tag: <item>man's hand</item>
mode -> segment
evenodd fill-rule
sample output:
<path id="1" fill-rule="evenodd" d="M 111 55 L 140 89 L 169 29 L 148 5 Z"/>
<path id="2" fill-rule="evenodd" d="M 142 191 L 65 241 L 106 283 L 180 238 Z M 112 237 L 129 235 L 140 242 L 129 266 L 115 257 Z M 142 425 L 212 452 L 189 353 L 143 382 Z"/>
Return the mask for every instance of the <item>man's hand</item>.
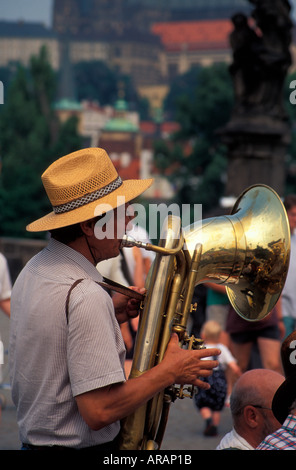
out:
<path id="1" fill-rule="evenodd" d="M 120 293 L 116 293 L 112 298 L 114 306 L 116 316 L 119 323 L 127 322 L 128 320 L 136 317 L 139 313 L 140 301 L 137 299 L 130 298 Z M 130 289 L 143 294 L 146 292 L 145 288 L 140 288 L 132 286 L 131 285 Z"/>
<path id="2" fill-rule="evenodd" d="M 178 335 L 174 332 L 169 342 L 162 364 L 168 372 L 169 370 L 173 372 L 174 378 L 172 383 L 181 384 L 191 384 L 204 389 L 210 388 L 209 384 L 201 380 L 202 377 L 207 377 L 211 375 L 213 368 L 218 367 L 219 362 L 211 357 L 220 355 L 221 351 L 217 348 L 213 348 L 196 350 L 188 350 L 180 348 Z M 208 357 L 211 359 L 203 359 Z"/>
<path id="3" fill-rule="evenodd" d="M 94 430 L 99 430 L 111 423 L 121 419 L 132 413 L 158 393 L 174 383 L 185 384 L 192 384 L 202 388 L 209 388 L 209 385 L 201 380 L 200 377 L 207 377 L 212 373 L 212 369 L 218 365 L 218 361 L 210 360 L 204 360 L 203 358 L 209 356 L 215 356 L 219 354 L 221 350 L 215 348 L 211 349 L 192 350 L 190 351 L 180 348 L 177 334 L 173 334 L 168 346 L 164 359 L 158 364 L 136 378 L 131 378 L 124 382 L 117 383 L 99 389 L 95 389 L 77 396 L 76 399 L 80 413 L 83 418 L 90 428 Z"/>

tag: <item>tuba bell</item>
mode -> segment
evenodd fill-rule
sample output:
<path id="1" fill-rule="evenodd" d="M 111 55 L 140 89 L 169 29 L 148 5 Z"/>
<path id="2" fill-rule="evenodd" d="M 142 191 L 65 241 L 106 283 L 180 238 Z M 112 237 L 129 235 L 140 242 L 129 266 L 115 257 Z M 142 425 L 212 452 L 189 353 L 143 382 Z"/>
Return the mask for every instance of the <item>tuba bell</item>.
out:
<path id="1" fill-rule="evenodd" d="M 158 246 L 142 243 L 126 237 L 123 242 L 123 246 L 138 246 L 156 252 L 155 260 L 150 270 L 146 285 L 146 296 L 141 309 L 130 378 L 137 377 L 162 361 L 168 342 L 173 331 L 179 335 L 180 346 L 195 350 L 204 347 L 201 339 L 187 335 L 187 324 L 190 314 L 195 307 L 191 302 L 196 285 L 207 282 L 225 285 L 229 301 L 239 316 L 248 321 L 257 321 L 266 317 L 274 307 L 281 294 L 288 270 L 290 251 L 290 229 L 285 209 L 278 195 L 266 185 L 255 185 L 244 191 L 237 200 L 230 215 L 210 218 L 182 229 L 180 218 L 172 215 L 167 217 L 163 225 Z M 120 435 L 120 450 L 155 450 L 160 448 L 164 434 L 171 404 L 176 398 L 193 397 L 195 392 L 194 387 L 172 385 L 123 420 Z"/>

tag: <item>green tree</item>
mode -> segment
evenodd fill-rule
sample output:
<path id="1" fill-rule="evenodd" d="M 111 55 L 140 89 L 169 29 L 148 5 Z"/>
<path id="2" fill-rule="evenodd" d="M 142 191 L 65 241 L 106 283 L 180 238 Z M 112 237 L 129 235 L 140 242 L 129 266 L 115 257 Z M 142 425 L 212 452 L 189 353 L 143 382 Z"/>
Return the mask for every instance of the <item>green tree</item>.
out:
<path id="1" fill-rule="evenodd" d="M 74 65 L 74 70 L 75 84 L 78 100 L 92 100 L 97 101 L 102 105 L 114 105 L 119 96 L 120 91 L 124 93 L 124 99 L 129 103 L 129 107 L 137 109 L 143 119 L 147 118 L 149 114 L 149 105 L 148 100 L 139 96 L 133 84 L 131 77 L 117 72 L 109 67 L 102 61 L 94 60 L 80 62 Z"/>
<path id="2" fill-rule="evenodd" d="M 170 142 L 155 142 L 155 159 L 157 167 L 166 174 L 176 188 L 176 202 L 180 204 L 188 204 L 201 203 L 205 211 L 209 210 L 217 205 L 223 193 L 224 185 L 224 177 L 227 167 L 226 149 L 221 144 L 218 132 L 229 120 L 233 103 L 232 85 L 227 66 L 223 64 L 216 64 L 210 67 L 204 68 L 198 67 L 191 70 L 186 74 L 178 78 L 178 82 L 172 86 L 166 102 L 166 110 L 177 119 L 180 125 L 180 131 L 176 133 Z"/>
<path id="3" fill-rule="evenodd" d="M 72 118 L 64 123 L 60 123 L 53 109 L 53 104 L 56 86 L 56 77 L 48 62 L 46 49 L 42 48 L 38 57 L 32 57 L 28 70 L 20 66 L 8 90 L 5 94 L 5 103 L 0 110 L 0 145 L 1 167 L 0 192 L 0 231 L 1 235 L 16 237 L 22 237 L 27 235 L 25 228 L 29 222 L 43 215 L 51 209 L 40 178 L 44 170 L 58 157 L 82 147 L 76 130 L 77 124 L 76 120 Z"/>
<path id="4" fill-rule="evenodd" d="M 78 100 L 86 99 L 91 100 L 97 100 L 101 105 L 112 104 L 118 98 L 118 77 L 103 61 L 90 61 L 88 62 L 80 62 L 74 65 L 74 74 L 76 85 L 77 96 Z"/>

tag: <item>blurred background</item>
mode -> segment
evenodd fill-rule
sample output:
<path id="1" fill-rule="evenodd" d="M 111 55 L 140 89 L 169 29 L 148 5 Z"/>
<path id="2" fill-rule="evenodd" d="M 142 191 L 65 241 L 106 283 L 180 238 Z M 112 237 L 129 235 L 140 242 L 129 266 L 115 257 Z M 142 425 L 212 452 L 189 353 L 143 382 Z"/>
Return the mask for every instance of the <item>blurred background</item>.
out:
<path id="1" fill-rule="evenodd" d="M 294 1 L 199 0 L 48 0 L 0 0 L 0 77 L 4 90 L 4 103 L 0 105 L 0 249 L 9 260 L 13 280 L 23 264 L 45 242 L 33 239 L 25 230 L 26 224 L 51 210 L 39 177 L 52 161 L 72 151 L 89 146 L 105 147 L 123 179 L 155 177 L 155 182 L 140 201 L 144 204 L 154 203 L 203 204 L 203 217 L 225 210 L 248 185 L 255 183 L 269 184 L 282 196 L 296 191 L 295 105 L 290 103 L 290 84 L 295 78 L 295 53 Z M 256 90 L 246 87 L 243 80 L 247 78 L 261 84 Z M 238 13 L 248 21 L 245 29 L 233 20 Z M 250 32 L 256 35 L 255 46 L 250 50 L 251 39 Z M 240 98 L 248 93 L 246 107 Z"/>
<path id="2" fill-rule="evenodd" d="M 25 225 L 52 210 L 39 177 L 53 161 L 66 154 L 85 147 L 101 147 L 106 149 L 122 178 L 155 178 L 155 183 L 138 201 L 148 209 L 149 204 L 188 204 L 194 213 L 194 204 L 202 204 L 203 218 L 226 213 L 242 191 L 252 184 L 267 184 L 277 191 L 281 198 L 296 191 L 296 0 L 0 0 L 0 251 L 7 259 L 13 283 L 24 264 L 47 243 L 47 234 L 26 233 Z M 1 448 L 19 448 L 14 407 L 9 400 L 0 425 Z M 8 360 L 9 317 L 0 314 L 0 329 L 5 355 L 0 400 L 6 393 L 10 401 Z M 173 418 L 167 448 L 179 448 L 179 412 Z M 196 448 L 196 435 L 189 428 L 191 436 L 183 435 L 188 448 Z M 229 409 L 225 409 L 222 422 L 225 433 L 230 427 Z M 197 448 L 215 448 L 213 441 L 209 444 L 202 440 Z M 186 416 L 192 420 L 192 430 L 196 426 L 196 415 L 189 411 Z M 149 231 L 149 217 L 142 224 Z"/>

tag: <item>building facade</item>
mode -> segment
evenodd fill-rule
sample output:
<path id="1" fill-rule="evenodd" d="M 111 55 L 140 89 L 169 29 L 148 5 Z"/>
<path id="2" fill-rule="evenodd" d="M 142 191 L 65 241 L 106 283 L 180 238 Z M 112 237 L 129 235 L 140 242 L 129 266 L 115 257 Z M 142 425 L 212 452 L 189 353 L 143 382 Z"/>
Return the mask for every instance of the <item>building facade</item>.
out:
<path id="1" fill-rule="evenodd" d="M 232 53 L 229 43 L 229 35 L 233 28 L 230 16 L 239 11 L 249 11 L 252 3 L 245 0 L 171 0 L 167 2 L 159 0 L 59 0 L 54 2 L 53 19 L 53 28 L 49 29 L 40 24 L 0 22 L 0 66 L 4 66 L 12 62 L 20 62 L 27 65 L 32 55 L 38 55 L 41 45 L 46 45 L 53 68 L 57 70 L 65 66 L 64 51 L 66 42 L 68 53 L 68 61 L 73 64 L 85 61 L 102 61 L 115 70 L 131 77 L 134 85 L 140 95 L 148 99 L 153 109 L 161 107 L 172 79 L 177 75 L 185 73 L 192 67 L 197 65 L 206 66 L 219 62 L 231 63 Z M 291 51 L 294 64 L 295 48 L 292 44 Z"/>
<path id="2" fill-rule="evenodd" d="M 60 33 L 70 32 L 74 35 L 93 35 L 98 33 L 103 34 L 121 34 L 125 31 L 135 30 L 139 32 L 150 32 L 151 25 L 156 22 L 179 21 L 186 21 L 210 19 L 228 18 L 238 11 L 246 13 L 250 11 L 251 7 L 250 3 L 245 0 L 171 0 L 167 1 L 163 0 L 55 0 L 54 4 L 53 19 L 53 24 L 54 30 Z"/>
<path id="3" fill-rule="evenodd" d="M 6 66 L 10 63 L 21 63 L 24 65 L 28 65 L 31 57 L 34 55 L 38 55 L 42 46 L 45 45 L 47 49 L 52 67 L 56 70 L 60 67 L 59 39 L 53 30 L 47 28 L 43 25 L 38 23 L 10 22 L 6 21 L 0 21 L 0 66 Z"/>

